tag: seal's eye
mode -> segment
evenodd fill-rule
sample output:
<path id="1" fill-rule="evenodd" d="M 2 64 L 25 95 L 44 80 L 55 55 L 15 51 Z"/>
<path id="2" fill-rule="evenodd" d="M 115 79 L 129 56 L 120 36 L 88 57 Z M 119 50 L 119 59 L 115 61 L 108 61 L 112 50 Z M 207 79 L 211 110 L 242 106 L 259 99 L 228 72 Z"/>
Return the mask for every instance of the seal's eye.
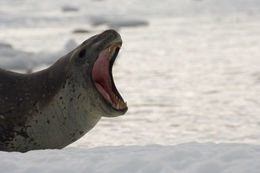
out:
<path id="1" fill-rule="evenodd" d="M 78 55 L 80 59 L 84 58 L 86 53 L 86 49 L 82 49 L 79 53 Z"/>

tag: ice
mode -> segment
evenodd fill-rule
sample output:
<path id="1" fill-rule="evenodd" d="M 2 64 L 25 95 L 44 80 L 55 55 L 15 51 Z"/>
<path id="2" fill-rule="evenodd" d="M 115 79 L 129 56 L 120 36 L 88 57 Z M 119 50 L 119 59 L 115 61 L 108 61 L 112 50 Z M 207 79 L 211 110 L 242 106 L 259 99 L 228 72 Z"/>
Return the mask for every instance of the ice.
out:
<path id="1" fill-rule="evenodd" d="M 106 25 L 110 28 L 118 30 L 119 29 L 123 27 L 130 27 L 147 26 L 149 24 L 147 20 L 141 19 L 128 18 L 116 17 L 110 17 L 110 18 L 102 16 L 92 16 L 91 18 L 90 16 L 90 21 L 93 26 Z"/>
<path id="2" fill-rule="evenodd" d="M 72 6 L 63 6 L 62 9 L 63 12 L 75 12 L 80 10 L 76 7 Z"/>
<path id="3" fill-rule="evenodd" d="M 76 48 L 78 45 L 74 39 L 69 39 L 71 40 L 68 40 L 64 47 L 65 51 L 61 51 L 62 53 L 67 52 L 69 52 Z"/>
<path id="4" fill-rule="evenodd" d="M 0 59 L 1 63 L 0 64 L 0 68 L 8 69 L 25 70 L 31 71 L 32 67 L 36 64 L 33 64 L 31 55 L 32 55 L 31 53 L 13 49 L 11 45 L 6 43 L 0 43 Z"/>
<path id="5" fill-rule="evenodd" d="M 59 58 L 69 52 L 75 48 L 76 48 L 77 44 L 74 39 L 69 39 L 71 40 L 68 40 L 63 49 L 56 52 L 39 52 L 37 53 L 27 52 L 20 50 L 14 49 L 10 44 L 6 43 L 0 43 L 0 68 L 22 72 L 26 72 L 29 73 L 37 70 L 42 69 L 42 67 L 46 68 L 46 67 L 51 65 L 52 64 Z"/>
<path id="6" fill-rule="evenodd" d="M 83 173 L 87 172 L 96 173 L 166 173 L 248 173 L 259 173 L 260 153 L 260 146 L 255 145 L 237 144 L 192 143 L 186 143 L 173 146 L 150 145 L 146 146 L 133 146 L 101 147 L 86 149 L 88 148 L 77 148 L 69 147 L 62 150 L 46 150 L 32 151 L 25 153 L 15 153 L 0 152 L 1 161 L 0 164 L 0 172 L 9 173 L 38 173 L 53 172 L 57 173 L 74 172 Z"/>

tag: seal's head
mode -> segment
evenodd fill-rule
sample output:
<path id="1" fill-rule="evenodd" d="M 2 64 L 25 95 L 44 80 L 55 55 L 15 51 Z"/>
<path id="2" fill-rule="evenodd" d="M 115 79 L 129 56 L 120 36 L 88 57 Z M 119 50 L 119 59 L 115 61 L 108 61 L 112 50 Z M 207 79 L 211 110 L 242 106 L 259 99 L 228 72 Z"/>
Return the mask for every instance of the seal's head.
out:
<path id="1" fill-rule="evenodd" d="M 77 72 L 77 76 L 79 76 L 84 78 L 82 85 L 85 90 L 89 93 L 91 93 L 91 97 L 93 104 L 100 107 L 104 113 L 102 116 L 112 117 L 124 114 L 127 110 L 127 105 L 118 91 L 115 85 L 112 74 L 112 67 L 122 45 L 122 41 L 120 35 L 116 31 L 112 30 L 108 30 L 100 34 L 96 35 L 85 41 L 78 48 L 72 52 L 71 59 L 74 63 L 73 63 Z"/>

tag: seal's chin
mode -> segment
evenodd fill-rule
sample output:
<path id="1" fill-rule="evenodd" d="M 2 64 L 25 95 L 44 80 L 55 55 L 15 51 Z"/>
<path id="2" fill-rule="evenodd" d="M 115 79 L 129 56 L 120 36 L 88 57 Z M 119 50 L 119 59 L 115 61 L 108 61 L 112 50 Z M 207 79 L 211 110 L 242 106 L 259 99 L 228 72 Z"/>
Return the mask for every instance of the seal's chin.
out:
<path id="1" fill-rule="evenodd" d="M 99 92 L 105 99 L 114 109 L 122 111 L 127 109 L 127 104 L 126 104 L 116 88 L 116 87 L 113 80 L 112 71 L 112 67 L 115 60 L 120 49 L 121 45 L 121 43 L 116 43 L 101 51 L 98 57 L 93 66 L 92 73 L 92 78 L 95 85 L 95 86 Z"/>

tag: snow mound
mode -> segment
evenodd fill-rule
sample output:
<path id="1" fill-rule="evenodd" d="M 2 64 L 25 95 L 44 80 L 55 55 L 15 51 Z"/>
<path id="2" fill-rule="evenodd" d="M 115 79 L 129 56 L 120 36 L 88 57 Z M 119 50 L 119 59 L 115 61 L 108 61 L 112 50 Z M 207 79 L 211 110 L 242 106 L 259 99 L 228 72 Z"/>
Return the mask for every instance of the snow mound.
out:
<path id="1" fill-rule="evenodd" d="M 27 52 L 19 50 L 14 49 L 11 44 L 5 43 L 0 43 L 0 68 L 9 69 L 15 69 L 22 70 L 20 69 L 31 71 L 32 67 L 34 64 L 32 57 L 32 53 Z"/>
<path id="2" fill-rule="evenodd" d="M 259 173 L 260 167 L 260 146 L 255 145 L 237 144 L 219 144 L 207 143 L 203 144 L 195 143 L 187 143 L 174 146 L 161 146 L 157 145 L 143 146 L 130 146 L 108 147 L 100 147 L 91 149 L 81 148 L 71 148 L 71 147 L 61 150 L 52 150 L 32 151 L 25 153 L 15 153 L 0 152 L 1 161 L 0 164 L 0 172 L 11 173 L 44 173 L 48 172 L 63 173 L 72 172 L 83 173 L 87 172 L 96 173 L 166 173 Z"/>
<path id="3" fill-rule="evenodd" d="M 28 72 L 28 73 L 32 72 L 36 70 L 37 71 L 43 68 L 45 68 L 54 63 L 55 61 L 75 48 L 76 48 L 77 44 L 74 39 L 71 39 L 67 41 L 68 42 L 64 45 L 64 49 L 56 52 L 42 52 L 36 53 L 26 52 L 22 50 L 18 50 L 13 48 L 11 44 L 5 43 L 1 43 L 0 41 L 0 68 L 6 69 L 9 70 L 16 70 L 22 72 Z"/>

